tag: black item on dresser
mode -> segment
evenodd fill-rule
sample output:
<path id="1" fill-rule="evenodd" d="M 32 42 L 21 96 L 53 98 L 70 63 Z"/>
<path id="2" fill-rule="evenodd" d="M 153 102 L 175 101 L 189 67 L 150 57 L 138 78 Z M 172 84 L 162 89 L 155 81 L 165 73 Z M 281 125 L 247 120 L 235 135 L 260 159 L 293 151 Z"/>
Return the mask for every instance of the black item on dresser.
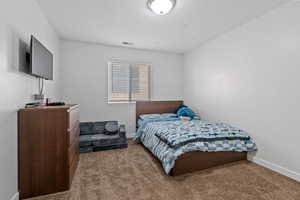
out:
<path id="1" fill-rule="evenodd" d="M 104 150 L 107 150 L 123 148 L 127 148 L 128 145 L 126 135 L 125 125 L 121 125 L 119 126 L 117 121 L 101 121 L 99 122 L 86 122 L 80 123 L 80 153 L 86 153 Z"/>
<path id="2" fill-rule="evenodd" d="M 47 101 L 46 106 L 63 106 L 66 104 L 63 102 L 48 102 Z"/>

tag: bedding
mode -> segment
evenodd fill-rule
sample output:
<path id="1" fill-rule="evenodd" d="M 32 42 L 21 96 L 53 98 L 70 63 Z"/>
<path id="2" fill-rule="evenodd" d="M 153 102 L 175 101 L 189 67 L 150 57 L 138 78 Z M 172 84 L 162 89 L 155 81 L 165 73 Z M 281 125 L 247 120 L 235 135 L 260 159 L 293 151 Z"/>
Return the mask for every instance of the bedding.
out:
<path id="1" fill-rule="evenodd" d="M 248 140 L 250 139 L 249 135 L 245 132 L 237 128 L 231 126 L 224 123 L 214 123 L 203 120 L 193 120 L 189 121 L 179 120 L 180 121 L 170 122 L 156 123 L 152 125 L 157 130 L 155 134 L 156 136 L 171 147 L 177 147 L 189 143 L 189 142 L 204 141 L 228 140 Z"/>
<path id="2" fill-rule="evenodd" d="M 177 117 L 177 114 L 173 113 L 165 113 L 161 114 L 144 114 L 139 116 L 140 119 L 144 120 L 148 120 L 160 118 L 166 118 L 173 117 Z"/>
<path id="3" fill-rule="evenodd" d="M 162 115 L 158 114 L 143 114 L 142 116 L 141 114 L 139 118 L 143 120 L 145 120 L 150 119 L 148 120 L 152 119 L 155 119 L 160 117 Z"/>
<path id="4" fill-rule="evenodd" d="M 200 151 L 208 152 L 229 151 L 243 152 L 244 151 L 254 151 L 257 149 L 256 145 L 250 137 L 248 140 L 233 139 L 231 140 L 225 139 L 221 140 L 205 141 L 195 141 L 180 145 L 179 146 L 171 147 L 155 135 L 162 130 L 167 130 L 165 129 L 160 129 L 157 127 L 163 127 L 170 123 L 176 123 L 181 120 L 179 118 L 169 117 L 170 118 L 156 119 L 150 119 L 141 121 L 139 128 L 134 138 L 137 141 L 142 143 L 147 148 L 161 161 L 164 170 L 168 175 L 173 167 L 174 167 L 176 159 L 181 155 L 187 152 Z M 189 122 L 198 123 L 195 121 L 202 121 L 200 120 L 192 120 Z"/>
<path id="5" fill-rule="evenodd" d="M 176 118 L 177 116 L 177 114 L 173 113 L 164 113 L 160 115 L 162 116 L 161 117 L 165 118 L 174 117 Z"/>
<path id="6" fill-rule="evenodd" d="M 148 114 L 140 115 L 138 121 L 138 127 L 140 127 L 143 122 L 143 121 L 152 120 L 159 120 L 159 121 L 163 119 L 168 120 L 168 118 L 176 118 L 176 120 L 178 119 L 177 116 L 177 114 L 173 113 L 165 113 L 161 114 Z"/>

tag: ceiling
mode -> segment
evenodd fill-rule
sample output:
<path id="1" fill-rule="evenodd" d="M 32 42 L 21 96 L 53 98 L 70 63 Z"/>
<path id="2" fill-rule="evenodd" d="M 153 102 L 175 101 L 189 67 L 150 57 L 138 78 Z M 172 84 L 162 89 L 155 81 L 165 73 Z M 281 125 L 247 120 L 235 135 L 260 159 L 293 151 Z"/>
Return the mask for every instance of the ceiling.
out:
<path id="1" fill-rule="evenodd" d="M 66 39 L 121 46 L 124 41 L 134 43 L 133 48 L 154 50 L 183 53 L 198 46 L 206 41 L 211 39 L 272 9 L 290 0 L 178 0 L 174 10 L 170 14 L 163 16 L 157 16 L 147 9 L 146 4 L 147 0 L 37 0 L 45 14 L 61 38 Z"/>

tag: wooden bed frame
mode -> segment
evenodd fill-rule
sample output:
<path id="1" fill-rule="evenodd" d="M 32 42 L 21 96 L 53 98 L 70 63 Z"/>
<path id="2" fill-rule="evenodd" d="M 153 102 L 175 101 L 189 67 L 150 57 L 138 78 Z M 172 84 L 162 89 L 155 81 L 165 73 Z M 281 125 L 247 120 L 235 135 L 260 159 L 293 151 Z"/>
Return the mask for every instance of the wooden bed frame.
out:
<path id="1" fill-rule="evenodd" d="M 195 171 L 209 168 L 233 162 L 247 159 L 247 152 L 211 152 L 193 151 L 195 152 L 190 152 L 182 154 L 176 161 L 174 167 L 171 172 L 171 175 L 175 176 Z M 139 118 L 139 116 L 143 114 L 166 113 L 175 113 L 181 104 L 183 104 L 183 101 L 137 101 L 136 104 L 136 123 Z"/>

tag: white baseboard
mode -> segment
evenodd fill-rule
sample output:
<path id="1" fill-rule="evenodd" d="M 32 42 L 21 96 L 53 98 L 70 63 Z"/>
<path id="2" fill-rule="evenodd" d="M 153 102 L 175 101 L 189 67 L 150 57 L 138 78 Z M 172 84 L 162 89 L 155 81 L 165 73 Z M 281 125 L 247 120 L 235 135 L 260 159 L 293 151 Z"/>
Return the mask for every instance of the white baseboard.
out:
<path id="1" fill-rule="evenodd" d="M 10 200 L 19 200 L 19 192 L 18 192 L 14 194 Z"/>
<path id="2" fill-rule="evenodd" d="M 286 176 L 299 182 L 300 182 L 300 174 L 291 170 L 288 169 L 280 166 L 276 164 L 270 162 L 252 155 L 248 155 L 248 160 L 253 162 L 257 164 L 270 169 L 276 172 Z"/>

